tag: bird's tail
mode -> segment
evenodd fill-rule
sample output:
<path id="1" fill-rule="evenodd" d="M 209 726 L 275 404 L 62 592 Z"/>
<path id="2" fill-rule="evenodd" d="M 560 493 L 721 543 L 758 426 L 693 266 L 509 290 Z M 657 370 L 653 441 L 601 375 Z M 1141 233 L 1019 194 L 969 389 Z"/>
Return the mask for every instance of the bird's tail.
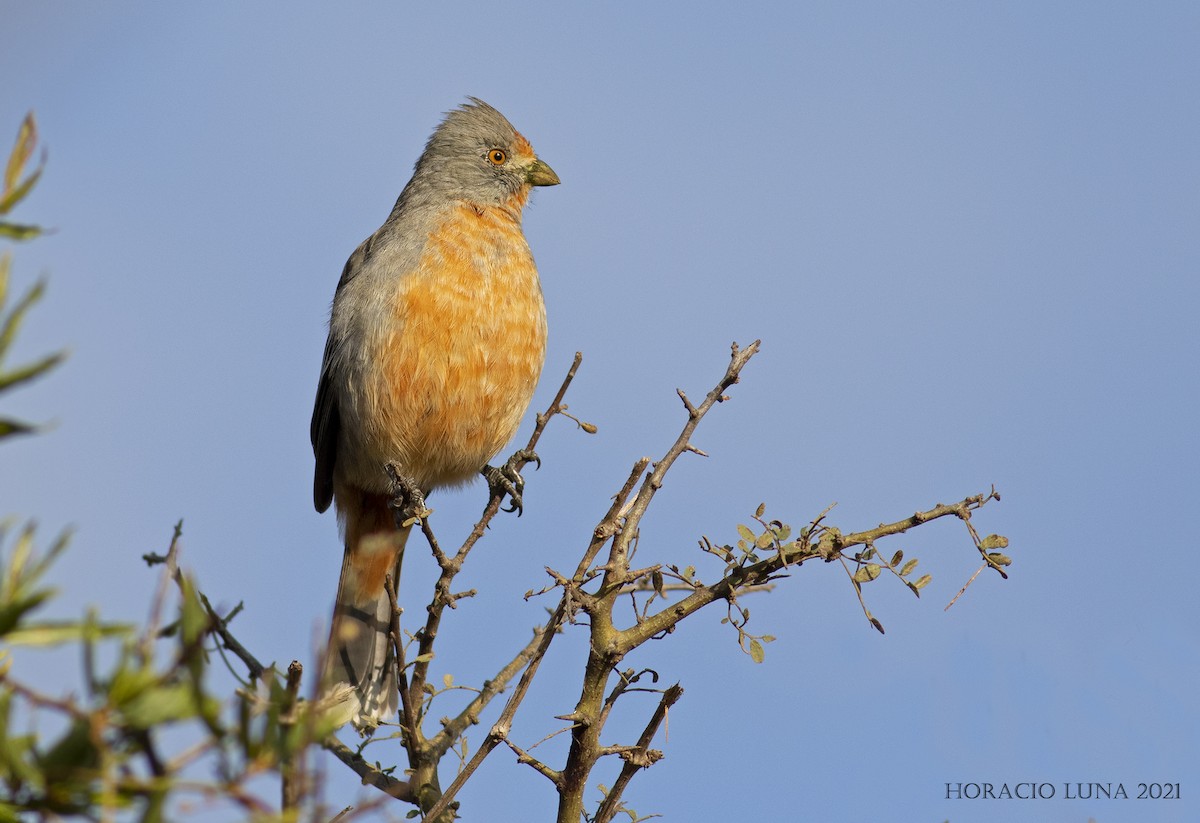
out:
<path id="1" fill-rule="evenodd" d="M 384 583 L 389 574 L 398 590 L 402 554 L 410 529 L 397 530 L 385 495 L 343 495 L 353 499 L 346 501 L 339 499 L 339 513 L 344 518 L 345 548 L 323 678 L 323 690 L 328 693 L 343 683 L 352 687 L 357 709 L 353 723 L 361 729 L 375 727 L 383 720 L 394 720 L 397 712 L 398 694 L 394 650 L 390 635 L 392 608 Z"/>

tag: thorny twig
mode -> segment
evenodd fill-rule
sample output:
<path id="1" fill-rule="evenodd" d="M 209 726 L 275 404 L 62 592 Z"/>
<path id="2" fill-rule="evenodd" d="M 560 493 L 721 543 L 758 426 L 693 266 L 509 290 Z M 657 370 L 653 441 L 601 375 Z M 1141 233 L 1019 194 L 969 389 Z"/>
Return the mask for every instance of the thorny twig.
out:
<path id="1" fill-rule="evenodd" d="M 675 683 L 664 692 L 659 704 L 631 753 L 622 755 L 625 762 L 619 775 L 607 794 L 593 819 L 594 823 L 609 823 L 621 807 L 620 798 L 628 784 L 639 769 L 649 767 L 661 757 L 661 753 L 648 749 L 658 729 L 667 716 L 668 710 L 682 695 L 684 690 Z"/>

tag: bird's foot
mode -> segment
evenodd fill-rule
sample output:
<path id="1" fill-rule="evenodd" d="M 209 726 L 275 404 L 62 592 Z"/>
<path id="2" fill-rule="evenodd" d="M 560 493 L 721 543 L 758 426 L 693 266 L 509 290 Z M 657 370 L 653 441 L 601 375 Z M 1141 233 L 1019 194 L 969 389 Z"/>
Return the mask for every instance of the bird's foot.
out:
<path id="1" fill-rule="evenodd" d="M 424 493 L 411 477 L 402 474 L 394 464 L 388 463 L 385 468 L 391 483 L 390 488 L 391 499 L 390 504 L 396 516 L 397 528 L 406 528 L 429 516 L 432 512 L 426 505 Z"/>
<path id="2" fill-rule="evenodd" d="M 487 465 L 480 472 L 486 480 L 492 497 L 498 497 L 502 502 L 505 496 L 510 497 L 510 505 L 504 511 L 516 511 L 519 517 L 523 511 L 523 494 L 525 482 L 519 470 L 532 461 L 540 469 L 541 461 L 537 454 L 531 450 L 521 449 L 514 453 L 503 466 L 498 468 Z"/>

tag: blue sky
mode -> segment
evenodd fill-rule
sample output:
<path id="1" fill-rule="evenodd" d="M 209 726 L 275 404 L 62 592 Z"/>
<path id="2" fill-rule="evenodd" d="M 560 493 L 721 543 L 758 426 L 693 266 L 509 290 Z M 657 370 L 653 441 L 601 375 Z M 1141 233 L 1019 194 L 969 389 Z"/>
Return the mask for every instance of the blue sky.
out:
<path id="1" fill-rule="evenodd" d="M 19 215 L 56 231 L 13 252 L 18 286 L 47 271 L 50 291 L 22 334 L 26 356 L 68 345 L 72 357 L 54 376 L 6 401 L 6 413 L 58 421 L 51 434 L 3 446 L 0 513 L 37 517 L 46 533 L 74 523 L 73 551 L 58 573 L 67 612 L 94 603 L 116 618 L 142 619 L 154 582 L 139 555 L 165 548 L 174 521 L 185 518 L 185 560 L 215 601 L 247 604 L 238 635 L 265 660 L 308 659 L 328 613 L 341 557 L 334 520 L 312 511 L 308 424 L 332 291 L 347 255 L 384 219 L 440 114 L 473 94 L 503 110 L 564 181 L 535 195 L 525 226 L 543 277 L 551 328 L 547 368 L 534 405 L 544 408 L 577 349 L 586 356 L 568 403 L 601 431 L 590 437 L 557 420 L 542 442 L 543 469 L 529 477 L 526 516 L 498 521 L 463 580 L 483 593 L 452 616 L 442 668 L 462 682 L 488 677 L 544 612 L 519 596 L 544 582 L 543 566 L 570 567 L 636 457 L 662 454 L 683 421 L 675 387 L 703 393 L 723 371 L 730 342 L 763 338 L 763 351 L 694 439 L 711 457 L 681 460 L 642 529 L 644 560 L 698 564 L 697 537 L 731 541 L 760 501 L 777 518 L 799 524 L 836 501 L 830 523 L 857 530 L 997 486 L 1004 498 L 976 516 L 978 529 L 1011 537 L 1012 579 L 983 576 L 949 613 L 941 610 L 976 566 L 963 528 L 944 522 L 892 541 L 935 576 L 920 602 L 881 579 L 867 594 L 888 635 L 871 631 L 839 569 L 810 567 L 751 604 L 754 630 L 778 636 L 761 666 L 741 654 L 718 612 L 702 613 L 633 659 L 688 690 L 672 712 L 665 760 L 633 782 L 630 806 L 674 820 L 1172 821 L 1197 819 L 1200 721 L 1191 542 L 1200 455 L 1196 424 L 1200 239 L 1200 12 L 1192 3 L 620 4 L 336 4 L 4 3 L 0 138 L 34 108 L 51 158 L 43 182 Z M 544 820 L 555 799 L 544 779 L 497 751 L 462 799 L 466 820 Z M 576 629 L 556 645 L 513 733 L 523 745 L 542 739 L 575 704 L 584 633 Z M 1182 782 L 1183 801 L 1064 801 L 1064 782 Z M 946 782 L 1053 782 L 1060 797 L 1044 801 L 945 801 Z M 465 532 L 484 495 L 481 486 L 432 498 L 443 542 Z M 430 581 L 432 561 L 417 553 L 405 564 L 405 593 L 415 597 Z M 613 725 L 608 743 L 636 738 L 650 700 Z M 332 796 L 352 801 L 356 782 L 332 768 Z M 564 749 L 560 737 L 539 749 L 553 763 Z M 53 681 L 58 662 L 27 657 Z"/>

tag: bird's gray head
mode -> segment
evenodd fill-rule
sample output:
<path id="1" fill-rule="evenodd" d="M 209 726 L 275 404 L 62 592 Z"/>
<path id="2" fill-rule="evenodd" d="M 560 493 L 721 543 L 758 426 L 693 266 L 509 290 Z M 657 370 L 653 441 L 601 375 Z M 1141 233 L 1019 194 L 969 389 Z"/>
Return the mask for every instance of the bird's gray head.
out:
<path id="1" fill-rule="evenodd" d="M 485 205 L 509 203 L 516 196 L 518 210 L 523 203 L 531 186 L 558 185 L 559 179 L 550 166 L 538 159 L 527 139 L 517 131 L 499 111 L 477 98 L 469 98 L 469 102 L 450 112 L 434 132 L 416 165 L 412 182 L 429 192 Z"/>

